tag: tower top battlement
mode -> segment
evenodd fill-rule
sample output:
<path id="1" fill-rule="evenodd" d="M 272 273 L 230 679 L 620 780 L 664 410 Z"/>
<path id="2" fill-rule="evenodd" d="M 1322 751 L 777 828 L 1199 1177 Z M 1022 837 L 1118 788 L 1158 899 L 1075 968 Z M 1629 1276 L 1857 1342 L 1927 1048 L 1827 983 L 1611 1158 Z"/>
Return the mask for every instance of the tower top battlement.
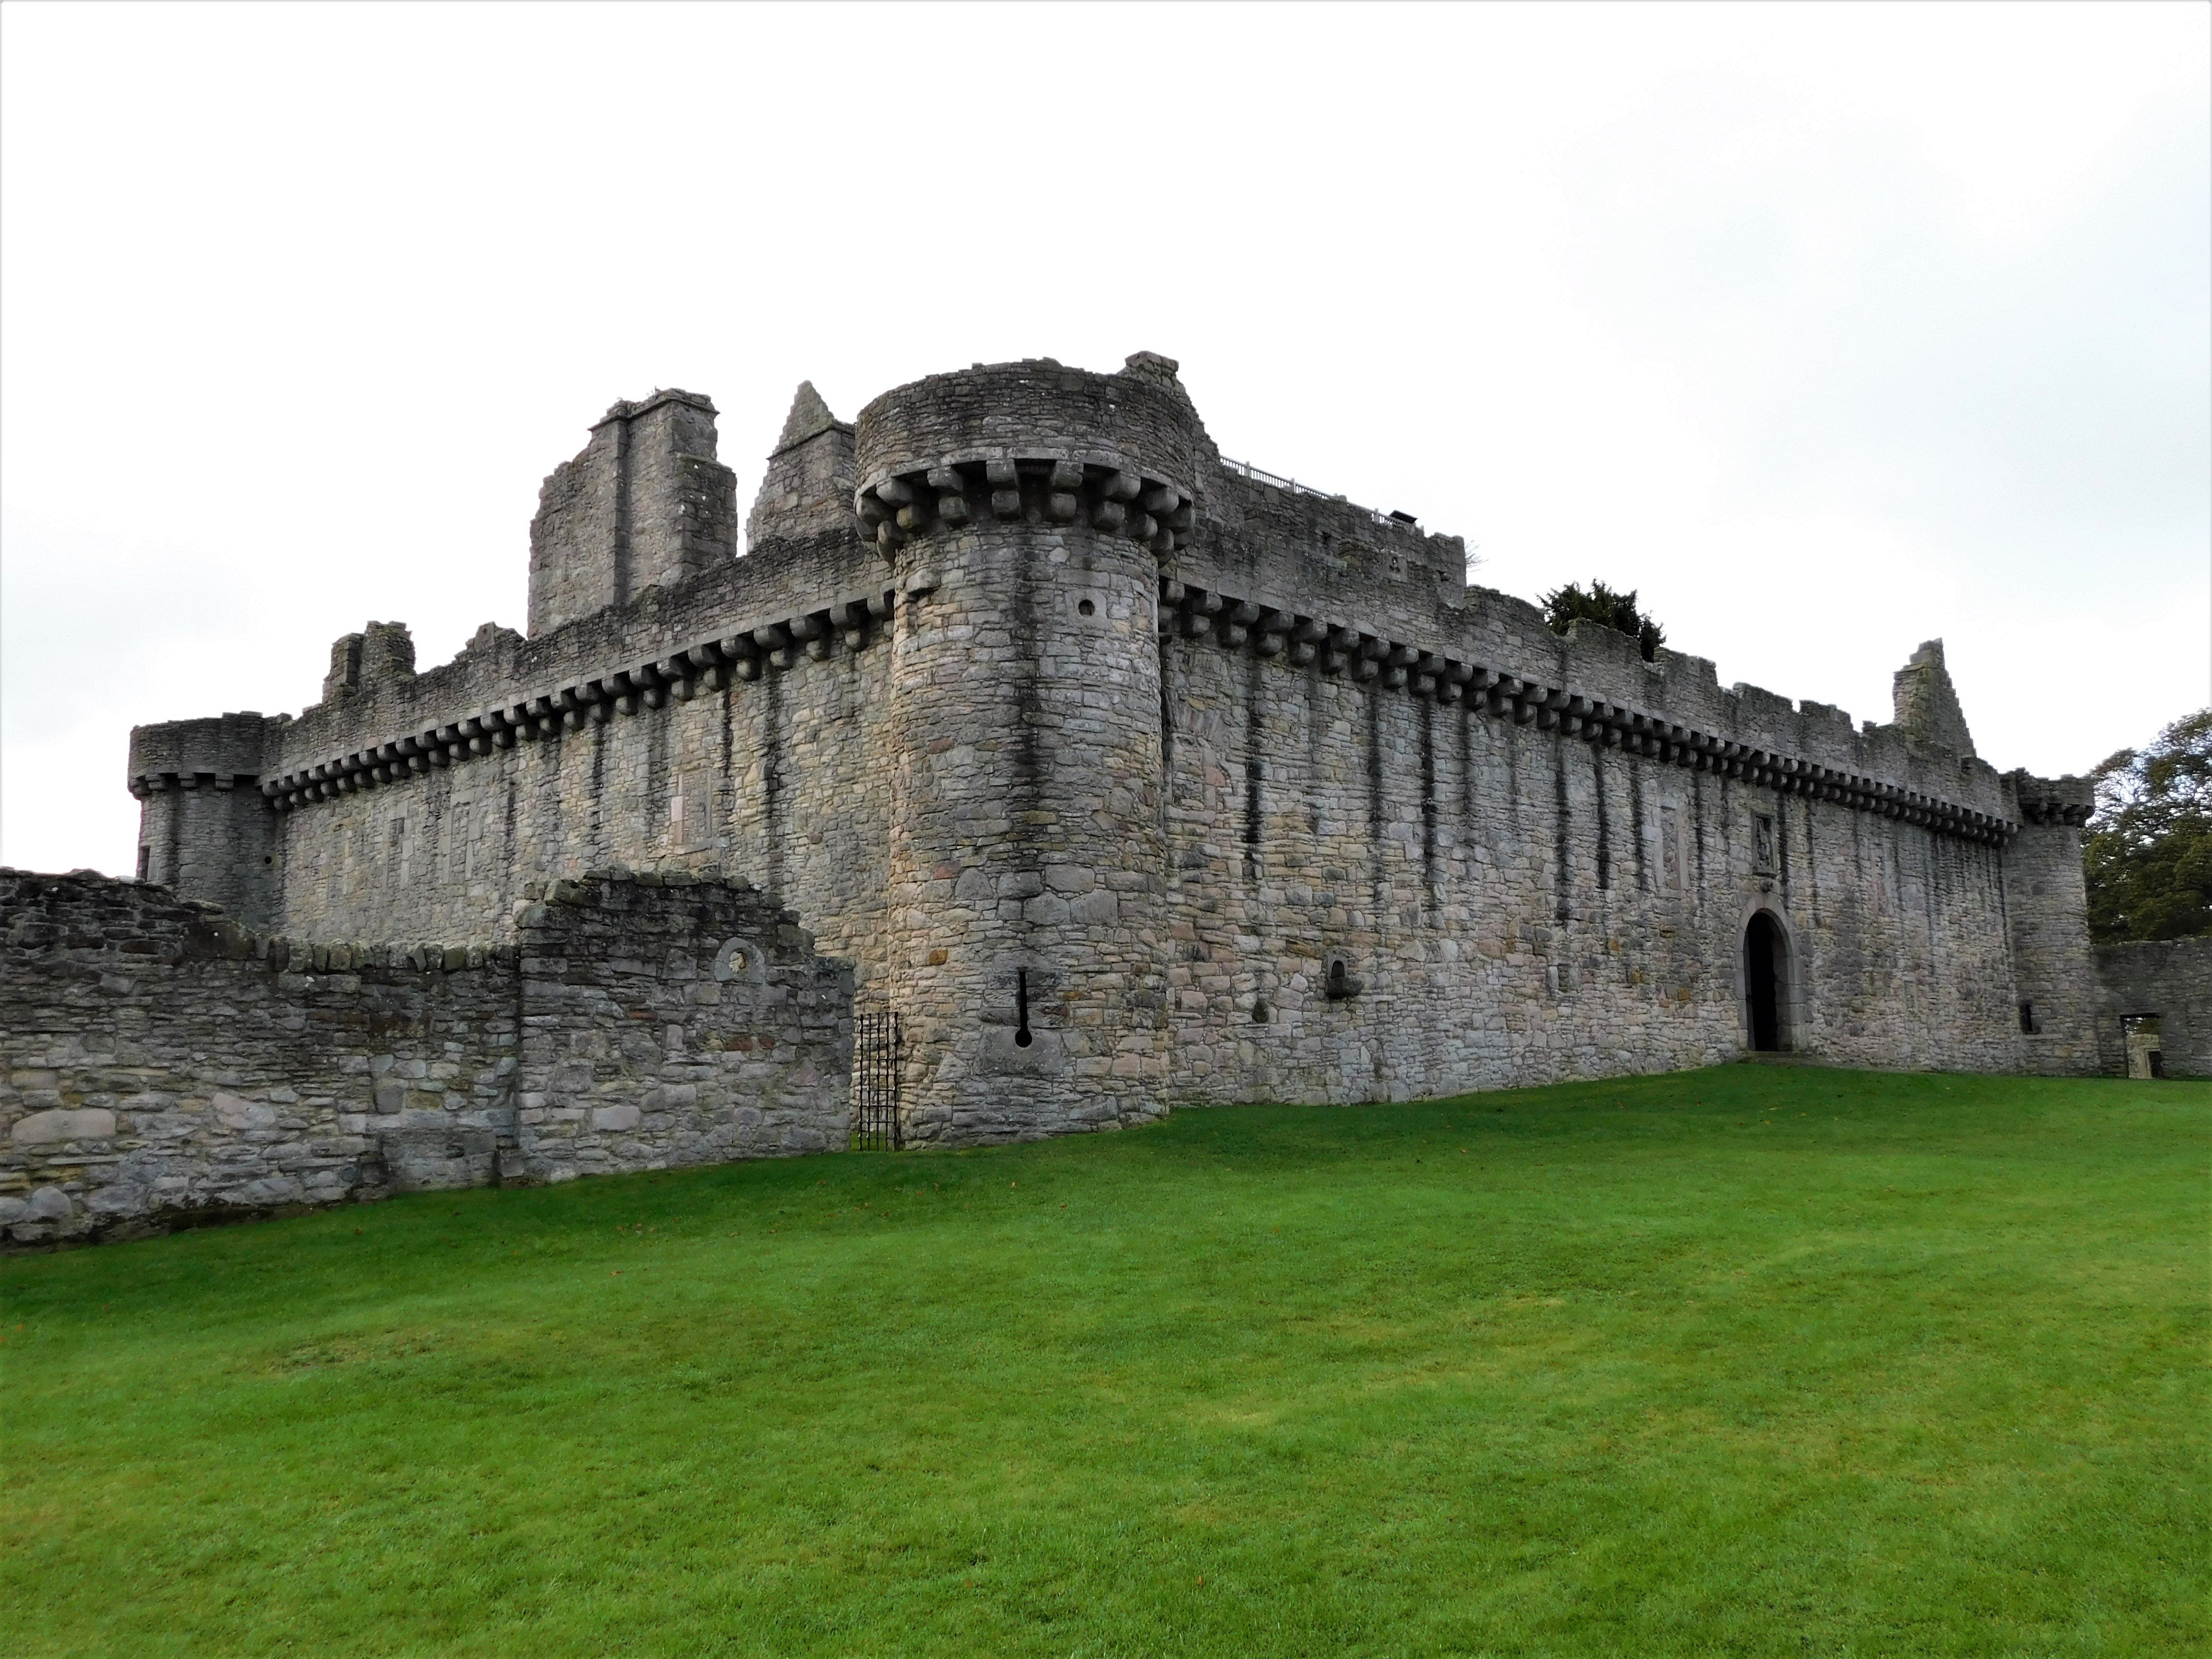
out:
<path id="1" fill-rule="evenodd" d="M 1112 470 L 1146 467 L 1190 495 L 1203 431 L 1195 410 L 1174 375 L 1171 360 L 1142 352 L 1121 371 L 1103 374 L 1065 366 L 1050 358 L 991 364 L 927 377 L 884 393 L 863 409 L 858 421 L 858 458 L 863 490 L 902 471 L 1000 460 L 1066 460 Z"/>
<path id="2" fill-rule="evenodd" d="M 1142 352 L 1113 374 L 1071 368 L 1048 358 L 984 366 L 926 378 L 884 393 L 862 410 L 858 424 L 856 510 L 888 557 L 907 538 L 939 525 L 958 526 L 977 515 L 1063 525 L 1078 523 L 1144 543 L 1163 556 L 1182 545 L 1191 528 L 1206 434 L 1168 359 Z"/>

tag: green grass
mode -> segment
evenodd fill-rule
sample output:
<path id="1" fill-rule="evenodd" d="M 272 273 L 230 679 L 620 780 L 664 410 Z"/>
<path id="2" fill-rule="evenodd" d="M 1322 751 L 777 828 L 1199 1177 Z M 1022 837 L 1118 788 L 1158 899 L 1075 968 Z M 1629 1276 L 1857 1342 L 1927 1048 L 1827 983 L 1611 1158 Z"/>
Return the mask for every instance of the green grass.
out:
<path id="1" fill-rule="evenodd" d="M 1147 1130 L 959 1154 L 836 1157 L 442 1196 L 1 1263 L 0 1650 L 10 1654 L 1884 1655 L 2201 1654 L 2208 1643 L 2207 1248 L 2212 1087 L 1735 1068 L 1412 1105 L 1191 1110 Z"/>

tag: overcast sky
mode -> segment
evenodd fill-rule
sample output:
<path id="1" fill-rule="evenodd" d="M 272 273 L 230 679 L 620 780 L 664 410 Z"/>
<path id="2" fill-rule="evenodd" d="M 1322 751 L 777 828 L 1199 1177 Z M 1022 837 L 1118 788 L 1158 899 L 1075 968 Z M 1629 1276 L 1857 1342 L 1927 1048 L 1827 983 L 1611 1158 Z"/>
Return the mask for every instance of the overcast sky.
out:
<path id="1" fill-rule="evenodd" d="M 1890 675 L 1922 639 L 1941 635 L 1981 753 L 2000 767 L 2077 772 L 2212 697 L 2212 188 L 2206 6 L 945 8 L 4 6 L 0 36 L 0 861 L 131 871 L 137 811 L 122 784 L 131 724 L 238 709 L 296 710 L 318 696 L 331 640 L 373 618 L 410 622 L 423 666 L 447 659 L 485 619 L 521 627 L 535 491 L 611 401 L 670 385 L 710 392 L 746 505 L 798 380 L 810 377 L 842 418 L 887 386 L 972 362 L 1040 355 L 1105 370 L 1140 348 L 1171 355 L 1223 451 L 1468 538 L 1483 583 L 1522 596 L 1591 575 L 1639 591 L 1678 647 L 1717 659 L 1721 677 L 1887 719 Z"/>

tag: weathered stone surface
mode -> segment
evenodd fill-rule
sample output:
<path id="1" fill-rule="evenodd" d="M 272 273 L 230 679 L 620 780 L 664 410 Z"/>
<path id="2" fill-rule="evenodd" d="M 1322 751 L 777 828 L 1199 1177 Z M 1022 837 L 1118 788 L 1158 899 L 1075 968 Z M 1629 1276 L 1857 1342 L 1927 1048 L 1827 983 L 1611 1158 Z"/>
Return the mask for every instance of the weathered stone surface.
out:
<path id="1" fill-rule="evenodd" d="M 57 1109 L 34 1113 L 17 1120 L 10 1127 L 10 1139 L 18 1145 L 106 1139 L 113 1133 L 116 1121 L 114 1112 L 102 1109 Z"/>
<path id="2" fill-rule="evenodd" d="M 2212 1078 L 2212 937 L 2164 941 L 2130 943 L 2102 947 L 2096 954 L 2103 1017 L 2098 1024 L 2103 1070 L 2123 1073 L 2129 1070 L 2123 1039 L 2123 1020 L 2154 1016 L 2164 1074 L 2178 1078 Z"/>
<path id="3" fill-rule="evenodd" d="M 1587 626 L 1558 637 L 1534 605 L 1467 585 L 1462 541 L 1220 458 L 1168 359 L 1141 353 L 1109 375 L 1040 360 L 936 375 L 884 394 L 848 427 L 803 386 L 769 462 L 739 559 L 708 400 L 678 392 L 618 406 L 546 485 L 534 532 L 531 636 L 487 626 L 453 662 L 421 672 L 392 623 L 340 641 L 323 700 L 295 717 L 236 715 L 140 729 L 131 760 L 149 878 L 234 908 L 148 948 L 161 963 L 233 960 L 258 927 L 294 976 L 477 974 L 486 951 L 521 950 L 523 975 L 574 989 L 561 1016 L 601 1046 L 548 1057 L 529 1096 L 577 1169 L 672 1133 L 703 1154 L 719 1142 L 669 1091 L 713 1068 L 601 1013 L 640 975 L 660 975 L 671 1018 L 706 1019 L 766 992 L 708 951 L 676 974 L 657 943 L 543 934 L 580 879 L 635 870 L 631 888 L 728 875 L 763 888 L 851 971 L 861 1005 L 903 1014 L 908 1138 L 966 1142 L 1145 1121 L 1179 1100 L 1400 1097 L 1704 1063 L 1741 1052 L 1756 1016 L 1746 943 L 1754 914 L 1778 930 L 1779 1041 L 1854 1064 L 2087 1071 L 2111 1062 L 2081 912 L 2079 781 L 2002 775 L 1978 757 L 1936 641 L 1899 672 L 1887 725 L 1718 678 L 1714 664 Z M 374 1134 L 466 1089 L 392 1067 L 348 1103 Z"/>
<path id="4" fill-rule="evenodd" d="M 205 906 L 96 875 L 45 876 L 0 872 L 0 1240 L 20 1246 L 144 1231 L 199 1212 L 252 1212 L 374 1198 L 385 1194 L 817 1151 L 842 1143 L 849 1124 L 850 969 L 819 957 L 788 915 L 756 890 L 714 880 L 672 888 L 627 880 L 572 880 L 555 901 L 532 901 L 514 944 L 461 953 L 371 945 L 344 953 L 307 945 L 278 962 L 274 940 L 246 933 L 244 953 L 192 954 L 188 946 L 210 921 Z M 705 975 L 726 940 L 741 940 L 749 969 L 720 985 Z M 337 972 L 293 972 L 296 957 L 346 962 Z M 690 994 L 702 980 L 720 994 L 708 1003 Z"/>
<path id="5" fill-rule="evenodd" d="M 35 1222 L 64 1222 L 70 1217 L 73 1206 L 68 1194 L 59 1187 L 44 1186 L 30 1191 L 26 1208 L 27 1216 Z"/>

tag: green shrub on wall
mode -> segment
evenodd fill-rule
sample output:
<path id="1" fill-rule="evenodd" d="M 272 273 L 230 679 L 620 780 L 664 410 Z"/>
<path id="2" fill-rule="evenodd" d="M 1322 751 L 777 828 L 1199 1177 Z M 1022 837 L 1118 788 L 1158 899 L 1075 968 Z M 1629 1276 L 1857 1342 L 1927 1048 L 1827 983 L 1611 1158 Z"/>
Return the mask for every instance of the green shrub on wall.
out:
<path id="1" fill-rule="evenodd" d="M 1642 657 L 1647 661 L 1656 660 L 1656 652 L 1665 639 L 1664 629 L 1638 606 L 1638 591 L 1616 592 L 1595 578 L 1586 591 L 1577 584 L 1568 584 L 1540 597 L 1549 628 L 1563 635 L 1576 621 L 1589 621 L 1637 639 Z"/>

